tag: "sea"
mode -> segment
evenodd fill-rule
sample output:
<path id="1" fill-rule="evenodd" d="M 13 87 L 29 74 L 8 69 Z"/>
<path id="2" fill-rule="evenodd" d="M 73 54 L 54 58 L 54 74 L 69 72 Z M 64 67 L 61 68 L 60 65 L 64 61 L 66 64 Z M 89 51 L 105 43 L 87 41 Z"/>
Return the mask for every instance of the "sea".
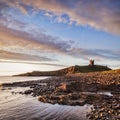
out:
<path id="1" fill-rule="evenodd" d="M 18 82 L 36 80 L 42 80 L 48 78 L 46 77 L 10 77 L 12 76 L 2 77 L 1 75 L 0 80 L 0 116 L 0 120 L 87 120 L 86 115 L 87 114 L 89 113 L 92 107 L 91 105 L 77 106 L 73 106 L 54 104 L 43 103 L 37 100 L 39 99 L 30 95 L 24 95 L 18 93 L 27 90 L 25 89 L 30 89 L 27 87 L 14 87 L 10 88 L 10 87 L 3 88 L 1 84 L 6 83 Z M 16 91 L 16 95 L 15 93 Z"/>

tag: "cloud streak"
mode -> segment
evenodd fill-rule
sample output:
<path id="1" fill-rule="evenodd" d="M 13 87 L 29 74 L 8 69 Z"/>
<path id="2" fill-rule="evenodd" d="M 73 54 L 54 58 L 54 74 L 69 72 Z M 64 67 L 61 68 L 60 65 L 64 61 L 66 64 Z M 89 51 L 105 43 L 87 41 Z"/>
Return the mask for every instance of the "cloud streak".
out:
<path id="1" fill-rule="evenodd" d="M 46 34 L 41 31 L 37 32 L 36 29 L 34 29 L 28 32 L 17 30 L 15 30 L 8 28 L 7 29 L 3 27 L 1 27 L 0 30 L 0 37 L 1 41 L 0 42 L 1 48 L 8 47 L 7 49 L 10 48 L 14 48 L 14 47 L 18 48 L 22 48 L 20 47 L 27 49 L 43 50 L 49 52 L 53 52 L 55 51 L 59 53 L 63 53 L 69 49 L 71 48 L 71 44 L 74 43 L 70 40 L 68 41 L 64 41 L 58 37 L 51 36 Z M 33 31 L 35 32 L 32 32 Z"/>
<path id="2" fill-rule="evenodd" d="M 118 51 L 111 50 L 93 49 L 86 49 L 80 48 L 75 46 L 73 41 L 63 41 L 62 39 L 48 35 L 42 32 L 34 32 L 34 34 L 20 31 L 6 28 L 2 27 L 0 30 L 0 44 L 1 50 L 5 50 L 3 51 L 1 51 L 1 55 L 0 59 L 11 59 L 30 60 L 39 61 L 37 60 L 44 61 L 57 61 L 57 59 L 53 59 L 53 53 L 57 57 L 58 54 L 62 56 L 63 55 L 70 56 L 78 59 L 81 58 L 85 60 L 90 60 L 88 59 L 93 58 L 100 61 L 104 59 L 115 60 L 120 60 L 120 55 Z M 36 34 L 35 36 L 33 35 Z M 4 52 L 7 51 L 9 52 Z M 51 56 L 52 54 L 52 57 L 49 56 Z"/>
<path id="3" fill-rule="evenodd" d="M 74 55 L 74 57 L 80 58 L 81 57 L 85 59 L 86 60 L 90 60 L 92 58 L 98 61 L 109 60 L 115 60 L 119 61 L 120 59 L 120 51 L 116 50 L 112 50 L 102 49 L 88 49 L 78 48 L 74 48 L 70 51 L 69 52 L 70 55 Z"/>
<path id="4" fill-rule="evenodd" d="M 22 60 L 27 61 L 54 61 L 56 60 L 45 57 L 40 57 L 35 55 L 33 56 L 34 55 L 25 54 L 21 53 L 23 54 L 19 53 L 12 52 L 0 50 L 0 59 L 9 60 L 20 60 L 24 61 Z"/>
<path id="5" fill-rule="evenodd" d="M 61 67 L 65 67 L 65 65 L 57 64 L 49 63 L 37 62 L 33 61 L 35 62 L 31 61 L 23 61 L 17 60 L 19 61 L 11 60 L 0 60 L 1 64 L 2 62 L 5 63 L 21 63 L 28 64 L 37 65 L 41 65 L 54 66 Z"/>
<path id="6" fill-rule="evenodd" d="M 118 0 L 79 0 L 33 0 L 20 0 L 22 1 L 16 0 L 7 0 L 3 1 L 3 0 L 1 1 L 6 2 L 6 4 L 13 7 L 13 6 L 19 8 L 22 12 L 26 14 L 28 11 L 29 12 L 28 6 L 30 6 L 33 8 L 37 9 L 39 13 L 39 10 L 43 10 L 46 12 L 45 16 L 46 15 L 49 17 L 51 17 L 49 13 L 49 16 L 47 13 L 50 12 L 54 15 L 51 16 L 58 16 L 58 22 L 64 22 L 68 21 L 69 24 L 74 23 L 77 25 L 87 26 L 87 25 L 99 30 L 103 30 L 108 32 L 116 34 L 120 34 L 120 6 L 120 1 Z M 61 15 L 63 15 L 65 14 L 70 18 L 68 19 L 67 19 L 63 17 L 61 19 Z M 26 10 L 27 12 L 25 12 Z"/>

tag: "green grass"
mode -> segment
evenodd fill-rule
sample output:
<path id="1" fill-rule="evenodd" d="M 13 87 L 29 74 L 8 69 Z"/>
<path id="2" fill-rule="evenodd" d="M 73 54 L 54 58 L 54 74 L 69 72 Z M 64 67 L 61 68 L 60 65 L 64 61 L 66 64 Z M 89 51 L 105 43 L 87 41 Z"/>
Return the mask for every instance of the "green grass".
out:
<path id="1" fill-rule="evenodd" d="M 96 65 L 92 66 L 87 65 L 89 66 L 80 66 L 76 65 L 74 66 L 73 66 L 66 68 L 58 70 L 52 71 L 35 71 L 31 72 L 18 75 L 19 76 L 61 76 L 69 74 L 80 73 L 96 72 L 106 71 L 111 70 L 111 69 L 105 66 Z"/>
<path id="2" fill-rule="evenodd" d="M 95 65 L 93 66 L 80 66 L 76 65 L 75 67 L 75 71 L 74 69 L 75 73 L 79 73 L 79 72 L 83 73 L 92 72 L 105 71 L 112 70 L 106 66 Z"/>

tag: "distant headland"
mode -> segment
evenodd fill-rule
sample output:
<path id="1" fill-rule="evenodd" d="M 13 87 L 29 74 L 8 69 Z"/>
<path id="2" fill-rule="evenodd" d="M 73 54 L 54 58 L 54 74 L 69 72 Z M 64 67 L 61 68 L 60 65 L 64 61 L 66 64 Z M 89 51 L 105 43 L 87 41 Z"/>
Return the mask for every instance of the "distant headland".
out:
<path id="1" fill-rule="evenodd" d="M 98 65 L 94 65 L 94 60 L 91 59 L 89 63 L 89 65 L 83 66 L 81 66 L 77 65 L 68 67 L 63 69 L 52 71 L 37 71 L 29 72 L 21 74 L 15 75 L 16 76 L 62 76 L 70 74 L 81 73 L 95 72 L 108 71 L 112 69 L 106 66 Z"/>

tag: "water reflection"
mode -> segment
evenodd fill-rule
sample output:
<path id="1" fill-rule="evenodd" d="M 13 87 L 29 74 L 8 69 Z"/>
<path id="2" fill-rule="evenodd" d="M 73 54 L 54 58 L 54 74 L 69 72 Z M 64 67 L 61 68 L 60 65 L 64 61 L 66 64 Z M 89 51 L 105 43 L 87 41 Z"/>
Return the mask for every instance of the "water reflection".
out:
<path id="1" fill-rule="evenodd" d="M 81 93 L 90 95 L 91 93 L 91 95 L 94 94 L 102 95 L 113 96 L 111 93 L 112 92 L 108 92 L 103 91 L 99 92 L 81 92 Z"/>
<path id="2" fill-rule="evenodd" d="M 45 76 L 47 77 L 21 77 L 17 76 L 19 77 L 13 76 L 15 77 L 9 76 L 10 77 L 6 76 L 0 76 L 0 85 L 3 83 L 9 83 L 18 82 L 31 81 L 36 80 L 34 81 L 38 80 L 42 80 L 48 78 L 50 77 Z"/>
<path id="3" fill-rule="evenodd" d="M 10 92 L 15 91 L 19 92 L 23 90 L 23 88 L 13 88 L 11 89 L 0 90 L 0 120 L 86 120 L 86 113 L 90 111 L 90 108 L 93 107 L 89 105 L 85 105 L 81 107 L 79 106 L 69 106 L 54 104 L 56 105 L 46 104 L 38 101 L 37 98 L 27 95 L 13 94 Z M 28 88 L 24 88 L 24 89 L 25 90 L 26 89 Z"/>

